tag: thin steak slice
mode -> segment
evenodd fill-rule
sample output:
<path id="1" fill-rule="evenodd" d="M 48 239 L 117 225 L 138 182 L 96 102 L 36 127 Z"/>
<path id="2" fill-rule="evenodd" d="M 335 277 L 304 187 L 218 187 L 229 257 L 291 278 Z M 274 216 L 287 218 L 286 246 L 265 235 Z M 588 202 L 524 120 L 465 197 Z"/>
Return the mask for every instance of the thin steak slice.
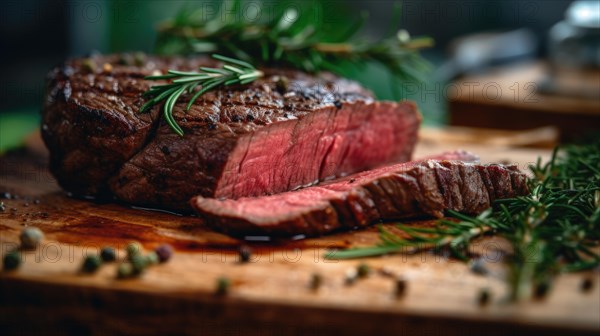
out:
<path id="1" fill-rule="evenodd" d="M 527 194 L 526 176 L 514 166 L 473 164 L 475 157 L 465 152 L 442 154 L 435 159 L 428 159 L 387 166 L 367 171 L 299 190 L 275 195 L 234 200 L 222 200 L 198 196 L 192 199 L 192 206 L 215 229 L 234 235 L 267 235 L 271 236 L 318 235 L 342 228 L 355 228 L 370 225 L 377 221 L 422 216 L 442 217 L 445 210 L 450 209 L 468 214 L 477 214 L 488 208 L 495 199 Z"/>
<path id="2" fill-rule="evenodd" d="M 193 70 L 201 66 L 219 66 L 213 60 L 202 58 L 163 58 L 147 56 L 143 64 L 135 65 L 123 61 L 123 55 L 96 55 L 86 60 L 74 59 L 53 70 L 49 75 L 43 118 L 42 134 L 51 154 L 51 170 L 65 189 L 76 194 L 92 196 L 114 196 L 129 203 L 178 210 L 189 210 L 189 199 L 194 196 L 235 198 L 270 194 L 286 191 L 383 165 L 410 160 L 416 139 L 420 116 L 414 103 L 375 102 L 371 93 L 356 83 L 325 73 L 313 75 L 287 69 L 263 69 L 266 77 L 244 86 L 232 86 L 206 93 L 186 113 L 185 106 L 190 95 L 184 95 L 174 109 L 174 117 L 186 134 L 182 137 L 176 135 L 160 117 L 162 106 L 156 106 L 146 115 L 137 112 L 146 99 L 141 94 L 156 82 L 145 81 L 143 77 L 157 71 L 164 73 L 167 69 Z"/>

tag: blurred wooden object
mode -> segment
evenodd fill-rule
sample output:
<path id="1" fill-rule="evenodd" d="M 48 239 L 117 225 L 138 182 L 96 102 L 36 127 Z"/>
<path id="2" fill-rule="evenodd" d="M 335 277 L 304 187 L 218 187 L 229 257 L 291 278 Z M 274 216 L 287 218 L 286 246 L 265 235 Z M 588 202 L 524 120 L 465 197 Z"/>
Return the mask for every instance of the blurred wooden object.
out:
<path id="1" fill-rule="evenodd" d="M 560 131 L 562 140 L 570 140 L 595 131 L 600 131 L 600 98 L 584 98 L 566 94 L 544 94 L 540 92 L 540 87 L 546 79 L 547 73 L 546 66 L 542 63 L 529 63 L 497 69 L 488 74 L 463 78 L 449 85 L 446 91 L 449 101 L 449 109 L 450 125 L 461 126 L 515 130 L 521 130 L 549 126 L 556 126 Z M 589 90 L 600 90 L 600 77 L 596 88 L 590 86 Z"/>
<path id="2" fill-rule="evenodd" d="M 487 145 L 497 147 L 521 147 L 544 148 L 553 148 L 558 144 L 559 138 L 559 131 L 556 127 L 550 126 L 521 131 L 517 131 L 477 128 L 451 126 L 442 128 L 422 128 L 419 133 L 419 138 L 420 142 L 445 144 L 443 143 L 450 143 L 456 145 L 472 144 Z"/>

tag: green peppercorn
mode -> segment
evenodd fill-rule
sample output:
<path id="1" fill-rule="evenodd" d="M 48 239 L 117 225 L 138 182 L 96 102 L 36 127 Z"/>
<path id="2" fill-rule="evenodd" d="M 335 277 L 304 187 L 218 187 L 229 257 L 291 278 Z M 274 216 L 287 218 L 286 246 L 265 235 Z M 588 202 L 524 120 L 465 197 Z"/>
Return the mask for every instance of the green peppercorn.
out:
<path id="1" fill-rule="evenodd" d="M 127 259 L 131 261 L 134 256 L 137 256 L 141 254 L 142 248 L 140 244 L 136 242 L 130 242 L 126 247 Z"/>
<path id="2" fill-rule="evenodd" d="M 280 94 L 284 94 L 288 91 L 289 87 L 289 81 L 287 77 L 283 76 L 280 77 L 279 76 L 275 83 L 276 89 Z"/>
<path id="3" fill-rule="evenodd" d="M 102 248 L 100 253 L 101 259 L 105 262 L 111 262 L 115 261 L 117 257 L 116 252 L 116 250 L 112 247 L 105 247 L 103 248 Z"/>
<path id="4" fill-rule="evenodd" d="M 21 247 L 25 249 L 33 249 L 37 248 L 42 240 L 43 240 L 44 236 L 43 232 L 39 228 L 33 227 L 28 227 L 23 230 L 20 235 Z"/>
<path id="5" fill-rule="evenodd" d="M 369 265 L 365 263 L 362 263 L 358 265 L 357 269 L 357 273 L 358 277 L 363 278 L 367 277 L 370 273 L 371 270 L 370 269 Z"/>
<path id="6" fill-rule="evenodd" d="M 22 261 L 20 253 L 16 250 L 12 250 L 5 255 L 3 259 L 3 269 L 8 271 L 17 269 L 20 265 L 21 265 Z"/>
<path id="7" fill-rule="evenodd" d="M 159 258 L 156 252 L 155 253 L 154 251 L 149 253 L 145 256 L 147 265 L 155 265 L 159 263 Z"/>
<path id="8" fill-rule="evenodd" d="M 134 55 L 134 62 L 136 66 L 142 66 L 145 64 L 146 60 L 146 54 L 142 52 L 136 52 Z"/>
<path id="9" fill-rule="evenodd" d="M 82 61 L 82 69 L 87 72 L 91 73 L 95 73 L 97 69 L 97 65 L 94 60 L 90 58 L 87 58 Z"/>
<path id="10" fill-rule="evenodd" d="M 102 263 L 102 259 L 97 255 L 88 255 L 84 260 L 83 264 L 82 265 L 82 272 L 87 273 L 93 273 L 97 271 L 100 267 Z"/>
<path id="11" fill-rule="evenodd" d="M 230 285 L 230 282 L 228 278 L 224 277 L 220 277 L 217 279 L 216 290 L 216 294 L 222 296 L 228 294 Z"/>
<path id="12" fill-rule="evenodd" d="M 480 290 L 478 296 L 478 303 L 480 306 L 484 306 L 486 305 L 490 302 L 491 298 L 491 293 L 489 289 L 485 288 L 484 288 Z"/>
<path id="13" fill-rule="evenodd" d="M 318 290 L 321 287 L 323 279 L 321 274 L 317 273 L 313 273 L 311 277 L 310 286 L 310 288 L 314 290 Z"/>
<path id="14" fill-rule="evenodd" d="M 148 266 L 148 262 L 145 256 L 141 255 L 134 255 L 130 260 L 134 274 L 138 275 L 143 273 L 147 267 Z"/>
<path id="15" fill-rule="evenodd" d="M 134 274 L 132 265 L 129 263 L 122 263 L 118 266 L 117 271 L 117 278 L 122 279 L 128 278 L 133 276 L 133 274 Z"/>

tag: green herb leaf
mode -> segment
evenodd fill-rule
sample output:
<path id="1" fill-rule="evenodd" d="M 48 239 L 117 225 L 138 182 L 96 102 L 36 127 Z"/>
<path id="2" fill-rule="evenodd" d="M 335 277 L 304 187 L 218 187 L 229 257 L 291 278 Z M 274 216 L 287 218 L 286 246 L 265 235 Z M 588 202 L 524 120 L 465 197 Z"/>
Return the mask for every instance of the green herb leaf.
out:
<path id="1" fill-rule="evenodd" d="M 144 96 L 153 98 L 146 102 L 140 109 L 141 114 L 148 111 L 153 106 L 164 100 L 163 111 L 164 119 L 174 132 L 183 137 L 184 132 L 174 119 L 173 114 L 173 110 L 177 101 L 186 91 L 191 94 L 196 87 L 201 87 L 191 98 L 186 106 L 186 110 L 189 110 L 195 101 L 203 94 L 220 86 L 226 86 L 236 84 L 247 84 L 263 76 L 262 72 L 256 69 L 249 63 L 220 55 L 214 54 L 212 57 L 225 63 L 221 69 L 202 67 L 199 72 L 189 72 L 170 70 L 168 75 L 154 76 L 149 76 L 144 79 L 151 80 L 171 80 L 172 83 L 152 86 L 148 91 L 144 93 Z"/>

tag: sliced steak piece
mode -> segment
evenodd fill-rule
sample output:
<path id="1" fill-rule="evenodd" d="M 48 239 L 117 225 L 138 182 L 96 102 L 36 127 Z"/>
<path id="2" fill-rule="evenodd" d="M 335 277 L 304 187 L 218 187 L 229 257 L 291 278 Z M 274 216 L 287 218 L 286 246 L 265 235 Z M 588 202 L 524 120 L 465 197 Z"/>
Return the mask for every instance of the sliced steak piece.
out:
<path id="1" fill-rule="evenodd" d="M 377 221 L 422 216 L 442 217 L 445 210 L 449 209 L 469 214 L 477 214 L 489 207 L 494 199 L 527 194 L 526 177 L 516 166 L 484 165 L 466 161 L 473 161 L 474 157 L 461 152 L 441 155 L 437 160 L 429 159 L 397 164 L 367 171 L 299 190 L 268 196 L 230 200 L 222 200 L 198 196 L 191 200 L 193 208 L 215 229 L 234 235 L 267 235 L 271 236 L 318 235 L 342 228 L 354 228 L 370 225 Z"/>
<path id="2" fill-rule="evenodd" d="M 190 96 L 182 96 L 174 111 L 174 117 L 186 134 L 182 137 L 177 136 L 160 117 L 162 106 L 156 106 L 147 114 L 139 114 L 138 110 L 145 101 L 141 94 L 156 82 L 143 80 L 144 76 L 169 69 L 193 70 L 201 66 L 219 66 L 213 60 L 202 58 L 189 59 L 148 57 L 141 66 L 123 64 L 119 54 L 71 60 L 50 72 L 43 118 L 42 134 L 51 154 L 51 170 L 65 189 L 76 194 L 94 196 L 111 195 L 130 203 L 176 210 L 189 210 L 189 199 L 193 196 L 236 198 L 282 192 L 390 163 L 409 161 L 414 147 L 420 116 L 413 103 L 375 102 L 371 93 L 355 83 L 326 73 L 313 76 L 302 72 L 282 69 L 263 69 L 266 77 L 244 86 L 232 86 L 210 92 L 200 97 L 187 113 L 184 109 Z"/>

